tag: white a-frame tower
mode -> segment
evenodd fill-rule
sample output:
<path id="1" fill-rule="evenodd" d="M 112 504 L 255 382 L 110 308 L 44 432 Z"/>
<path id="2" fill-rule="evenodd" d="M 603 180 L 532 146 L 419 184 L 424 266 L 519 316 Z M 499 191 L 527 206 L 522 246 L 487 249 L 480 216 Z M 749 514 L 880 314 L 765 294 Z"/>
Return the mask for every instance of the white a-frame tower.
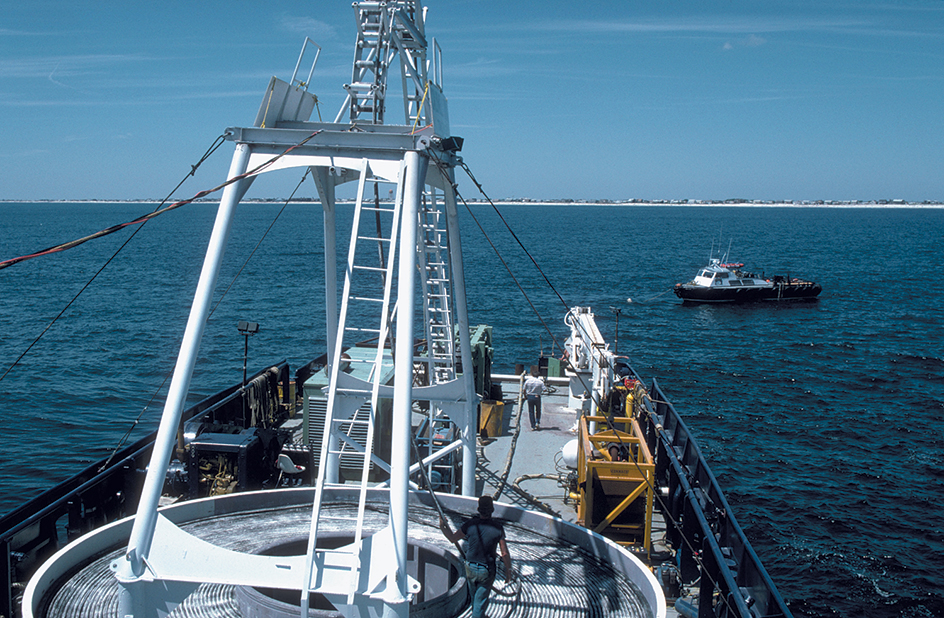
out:
<path id="1" fill-rule="evenodd" d="M 447 416 L 458 426 L 460 439 L 437 455 L 462 451 L 462 494 L 474 494 L 475 446 L 475 397 L 453 173 L 462 139 L 451 136 L 436 44 L 427 44 L 423 9 L 416 1 L 356 2 L 357 38 L 351 83 L 345 85 L 346 99 L 334 123 L 308 122 L 317 101 L 297 75 L 288 83 L 272 78 L 253 127 L 226 130 L 236 149 L 221 202 L 169 393 L 128 549 L 112 567 L 123 588 L 120 616 L 164 616 L 203 581 L 299 590 L 302 616 L 307 616 L 309 594 L 322 594 L 347 616 L 408 616 L 409 598 L 418 585 L 407 573 L 408 507 L 412 415 L 415 401 L 434 416 Z M 307 555 L 285 557 L 251 555 L 220 548 L 193 537 L 156 512 L 165 475 L 235 208 L 257 174 L 294 166 L 311 170 L 324 211 L 326 317 L 330 383 Z M 323 495 L 338 482 L 342 450 L 346 461 L 355 456 L 362 467 L 357 515 L 349 521 L 354 541 L 344 547 L 328 550 L 318 547 Z M 390 516 L 387 527 L 371 535 L 364 531 L 364 508 L 370 467 L 389 471 Z M 336 186 L 357 183 L 347 255 L 339 254 L 335 234 L 337 219 L 350 208 L 336 209 Z M 398 116 L 388 92 L 389 77 L 399 65 L 404 124 L 385 124 L 386 116 Z M 353 343 L 372 341 L 372 353 L 350 360 L 343 354 Z M 388 448 L 374 453 L 375 431 L 382 422 Z M 363 364 L 357 373 L 343 370 L 351 361 Z M 356 426 L 367 439 L 354 440 L 351 429 Z M 394 378 L 384 381 L 392 365 Z"/>

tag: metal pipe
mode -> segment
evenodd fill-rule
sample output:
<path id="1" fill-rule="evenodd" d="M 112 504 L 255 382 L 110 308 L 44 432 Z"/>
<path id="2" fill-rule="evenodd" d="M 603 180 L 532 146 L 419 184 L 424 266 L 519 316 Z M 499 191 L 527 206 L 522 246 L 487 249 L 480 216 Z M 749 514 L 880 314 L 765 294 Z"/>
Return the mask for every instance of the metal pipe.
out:
<path id="1" fill-rule="evenodd" d="M 428 160 L 415 151 L 405 153 L 406 172 L 400 236 L 398 274 L 395 371 L 392 430 L 390 517 L 395 557 L 395 572 L 388 576 L 384 615 L 408 618 L 409 605 L 406 601 L 408 565 L 407 561 L 409 480 L 412 403 L 414 310 L 418 215 Z"/>
<path id="2" fill-rule="evenodd" d="M 322 204 L 323 210 L 324 234 L 324 263 L 326 322 L 326 341 L 328 353 L 328 361 L 330 365 L 337 335 L 338 319 L 337 260 L 336 233 L 335 177 L 328 168 L 320 167 L 313 169 L 313 174 Z"/>
<path id="3" fill-rule="evenodd" d="M 243 179 L 226 187 L 223 193 L 175 368 L 141 496 L 126 555 L 116 576 L 123 581 L 132 581 L 143 575 L 157 520 L 157 510 L 166 471 L 176 439 L 176 435 L 210 307 L 215 286 L 237 204 L 251 183 L 251 179 Z M 229 173 L 230 178 L 243 174 L 247 168 L 251 148 L 245 144 L 237 144 Z"/>
<path id="4" fill-rule="evenodd" d="M 452 169 L 450 169 L 450 177 L 443 177 L 443 185 L 447 230 L 449 241 L 450 263 L 454 288 L 456 320 L 458 328 L 460 355 L 463 369 L 462 378 L 465 396 L 465 417 L 460 425 L 463 450 L 462 496 L 475 496 L 475 470 L 477 465 L 475 416 L 473 412 L 477 403 L 473 375 L 468 310 L 456 198 L 453 186 Z"/>
<path id="5" fill-rule="evenodd" d="M 444 458 L 452 453 L 462 447 L 461 440 L 452 443 L 431 454 L 424 458 L 419 459 L 417 463 L 412 464 L 409 470 L 410 477 L 416 472 L 422 470 L 425 474 L 425 468 L 434 463 Z M 375 487 L 382 488 L 388 487 L 390 482 L 389 479 L 379 483 Z"/>
<path id="6" fill-rule="evenodd" d="M 244 351 L 244 359 L 243 368 L 242 391 L 241 395 L 242 403 L 242 416 L 244 425 L 246 420 L 247 392 L 246 394 L 247 378 L 248 346 L 249 332 L 243 334 L 245 340 Z"/>
<path id="7" fill-rule="evenodd" d="M 339 312 L 337 280 L 336 209 L 336 176 L 333 168 L 319 167 L 312 170 L 323 209 L 324 233 L 324 258 L 325 304 L 327 357 L 326 375 L 332 377 L 332 384 L 336 384 L 335 359 L 340 353 L 335 349 L 338 345 L 338 334 Z M 339 456 L 328 454 L 324 463 L 326 481 L 334 483 L 339 479 Z M 323 431 L 330 432 L 330 426 L 326 423 Z M 330 444 L 330 440 L 323 443 Z"/>

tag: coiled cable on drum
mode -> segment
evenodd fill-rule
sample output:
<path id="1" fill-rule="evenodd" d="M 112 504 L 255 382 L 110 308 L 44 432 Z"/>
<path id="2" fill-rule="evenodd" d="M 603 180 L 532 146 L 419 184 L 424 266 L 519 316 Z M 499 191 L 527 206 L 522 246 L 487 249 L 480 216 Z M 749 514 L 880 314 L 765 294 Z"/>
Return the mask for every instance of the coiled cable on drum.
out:
<path id="1" fill-rule="evenodd" d="M 564 540 L 550 537 L 512 522 L 504 522 L 508 545 L 521 580 L 520 594 L 509 596 L 493 595 L 490 604 L 493 614 L 513 618 L 532 618 L 580 616 L 630 618 L 655 615 L 630 579 L 604 560 Z M 252 552 L 281 539 L 291 542 L 306 538 L 310 517 L 310 508 L 294 507 L 234 514 L 198 520 L 181 526 L 187 532 L 223 547 Z M 124 547 L 119 547 L 75 572 L 54 591 L 42 615 L 66 618 L 102 618 L 116 616 L 120 587 L 110 572 L 109 564 L 123 553 Z M 174 618 L 240 617 L 233 585 L 204 584 L 170 615 Z M 438 530 L 438 515 L 432 507 L 413 505 L 410 511 L 410 540 L 445 546 L 449 545 Z M 378 530 L 386 525 L 388 516 L 386 503 L 370 504 L 365 516 L 365 529 Z M 349 516 L 357 506 L 350 503 L 325 504 L 327 515 L 336 517 Z M 345 532 L 346 522 L 328 517 L 322 523 L 326 532 Z M 446 511 L 447 517 L 453 525 L 460 525 L 468 514 Z"/>

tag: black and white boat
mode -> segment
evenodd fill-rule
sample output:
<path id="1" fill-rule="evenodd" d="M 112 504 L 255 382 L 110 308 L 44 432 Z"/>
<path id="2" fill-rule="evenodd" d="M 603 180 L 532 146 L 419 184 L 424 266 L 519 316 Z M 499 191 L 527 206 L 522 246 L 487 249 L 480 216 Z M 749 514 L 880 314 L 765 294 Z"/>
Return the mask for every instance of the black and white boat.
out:
<path id="1" fill-rule="evenodd" d="M 817 283 L 787 276 L 776 276 L 769 278 L 743 271 L 744 263 L 722 263 L 720 259 L 714 259 L 689 282 L 676 284 L 673 292 L 685 302 L 718 303 L 737 303 L 761 301 L 814 300 L 822 292 L 822 287 Z"/>

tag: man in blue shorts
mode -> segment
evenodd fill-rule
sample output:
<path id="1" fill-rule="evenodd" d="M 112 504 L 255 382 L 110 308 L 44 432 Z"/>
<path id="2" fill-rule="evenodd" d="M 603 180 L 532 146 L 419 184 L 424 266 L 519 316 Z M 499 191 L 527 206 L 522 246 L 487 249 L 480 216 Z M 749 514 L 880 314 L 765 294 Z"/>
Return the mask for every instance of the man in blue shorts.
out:
<path id="1" fill-rule="evenodd" d="M 472 618 L 484 618 L 492 585 L 496 576 L 496 548 L 500 548 L 506 582 L 513 580 L 511 558 L 506 544 L 503 525 L 491 518 L 494 508 L 492 496 L 483 495 L 478 500 L 478 515 L 467 521 L 454 533 L 445 520 L 440 519 L 440 528 L 445 537 L 454 543 L 465 538 L 465 569 L 472 599 Z"/>

